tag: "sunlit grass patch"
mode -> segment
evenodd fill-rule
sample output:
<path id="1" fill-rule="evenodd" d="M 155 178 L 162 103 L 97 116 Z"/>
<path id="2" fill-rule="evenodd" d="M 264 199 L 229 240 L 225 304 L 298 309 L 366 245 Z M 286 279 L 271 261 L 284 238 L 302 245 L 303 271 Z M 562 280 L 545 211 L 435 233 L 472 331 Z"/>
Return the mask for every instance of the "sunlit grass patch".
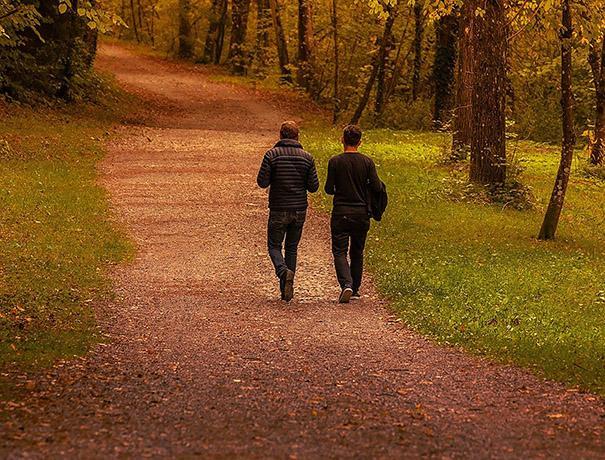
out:
<path id="1" fill-rule="evenodd" d="M 109 265 L 123 260 L 130 251 L 130 245 L 111 221 L 105 192 L 97 183 L 96 164 L 103 154 L 102 144 L 119 112 L 117 107 L 87 105 L 79 109 L 67 108 L 56 110 L 7 107 L 8 115 L 0 128 L 0 137 L 10 148 L 0 158 L 0 277 L 0 368 L 12 363 L 24 368 L 47 365 L 57 358 L 80 354 L 95 340 L 96 331 L 92 305 L 110 294 L 105 268 Z"/>

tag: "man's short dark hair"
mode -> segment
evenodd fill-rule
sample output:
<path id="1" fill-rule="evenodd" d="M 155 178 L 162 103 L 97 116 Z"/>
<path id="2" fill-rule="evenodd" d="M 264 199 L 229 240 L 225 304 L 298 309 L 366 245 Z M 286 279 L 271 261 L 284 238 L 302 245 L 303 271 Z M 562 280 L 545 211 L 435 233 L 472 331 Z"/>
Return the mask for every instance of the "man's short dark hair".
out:
<path id="1" fill-rule="evenodd" d="M 299 128 L 296 122 L 292 121 L 286 121 L 281 125 L 280 132 L 280 138 L 284 139 L 299 140 Z"/>
<path id="2" fill-rule="evenodd" d="M 362 138 L 362 131 L 359 126 L 355 125 L 349 125 L 344 128 L 343 135 L 344 142 L 346 146 L 355 147 L 359 146 L 361 142 Z"/>

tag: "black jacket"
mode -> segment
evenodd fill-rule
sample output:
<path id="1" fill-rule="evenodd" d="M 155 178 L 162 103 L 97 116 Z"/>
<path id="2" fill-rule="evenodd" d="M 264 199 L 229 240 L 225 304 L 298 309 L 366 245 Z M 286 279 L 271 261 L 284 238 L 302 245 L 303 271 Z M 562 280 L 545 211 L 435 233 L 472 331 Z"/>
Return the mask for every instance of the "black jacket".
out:
<path id="1" fill-rule="evenodd" d="M 330 159 L 328 166 L 328 171 L 325 189 L 326 193 L 334 196 L 333 202 L 334 206 L 333 213 L 338 214 L 361 213 L 368 213 L 370 204 L 370 194 L 380 192 L 382 184 L 378 176 L 375 165 L 372 159 L 360 153 L 343 153 Z"/>
<path id="2" fill-rule="evenodd" d="M 269 209 L 277 211 L 299 211 L 306 210 L 308 206 L 307 192 L 314 193 L 319 189 L 319 182 L 313 157 L 302 148 L 301 144 L 297 141 L 286 139 L 280 141 L 270 150 L 264 156 L 257 178 L 258 185 L 262 188 L 270 187 L 269 200 Z"/>

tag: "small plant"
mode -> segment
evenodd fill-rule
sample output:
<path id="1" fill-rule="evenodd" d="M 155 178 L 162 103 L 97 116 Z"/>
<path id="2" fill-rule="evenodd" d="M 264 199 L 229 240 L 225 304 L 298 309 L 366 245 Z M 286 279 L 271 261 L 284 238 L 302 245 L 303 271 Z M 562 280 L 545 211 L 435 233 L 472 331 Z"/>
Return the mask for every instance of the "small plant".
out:
<path id="1" fill-rule="evenodd" d="M 580 169 L 580 174 L 587 178 L 601 180 L 605 181 L 605 165 L 594 165 L 587 161 L 583 163 Z"/>

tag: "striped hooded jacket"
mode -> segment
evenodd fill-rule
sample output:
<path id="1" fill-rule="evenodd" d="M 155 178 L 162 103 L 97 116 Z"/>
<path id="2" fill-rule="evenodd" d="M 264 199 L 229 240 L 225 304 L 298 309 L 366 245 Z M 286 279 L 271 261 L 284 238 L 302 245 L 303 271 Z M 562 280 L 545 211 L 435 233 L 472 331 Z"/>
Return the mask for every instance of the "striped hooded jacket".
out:
<path id="1" fill-rule="evenodd" d="M 314 193 L 319 189 L 319 182 L 316 167 L 312 155 L 305 151 L 299 142 L 291 139 L 282 139 L 270 150 L 264 156 L 257 178 L 258 185 L 262 188 L 270 187 L 269 198 L 269 208 L 274 211 L 302 211 L 307 209 L 308 205 L 307 192 Z"/>

